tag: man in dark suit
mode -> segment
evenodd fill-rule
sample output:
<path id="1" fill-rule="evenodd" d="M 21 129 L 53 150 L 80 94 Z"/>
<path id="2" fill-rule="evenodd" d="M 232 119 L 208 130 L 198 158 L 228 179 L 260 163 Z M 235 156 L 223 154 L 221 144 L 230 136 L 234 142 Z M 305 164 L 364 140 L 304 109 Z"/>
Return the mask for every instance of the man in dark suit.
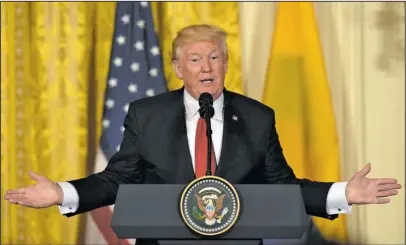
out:
<path id="1" fill-rule="evenodd" d="M 173 43 L 173 64 L 177 77 L 184 81 L 184 88 L 132 102 L 124 122 L 124 137 L 119 150 L 110 160 L 105 170 L 81 179 L 60 183 L 56 183 L 43 176 L 30 173 L 31 177 L 39 182 L 34 186 L 8 191 L 5 198 L 12 203 L 37 208 L 59 205 L 62 215 L 71 216 L 114 203 L 119 185 L 124 184 L 158 183 L 163 184 L 186 184 L 194 179 L 203 175 L 206 163 L 200 160 L 208 150 L 196 148 L 206 139 L 197 137 L 202 121 L 198 112 L 199 105 L 197 100 L 202 93 L 207 92 L 213 96 L 215 113 L 211 121 L 213 133 L 213 144 L 215 159 L 214 173 L 234 184 L 299 184 L 302 190 L 306 211 L 310 215 L 334 220 L 340 213 L 350 213 L 352 204 L 389 203 L 388 197 L 396 194 L 400 186 L 395 179 L 369 179 L 365 176 L 370 170 L 369 164 L 347 182 L 331 183 L 316 182 L 305 179 L 297 179 L 284 158 L 275 125 L 275 114 L 272 109 L 254 100 L 226 90 L 224 84 L 228 58 L 225 33 L 216 27 L 204 25 L 186 27 L 179 32 Z"/>

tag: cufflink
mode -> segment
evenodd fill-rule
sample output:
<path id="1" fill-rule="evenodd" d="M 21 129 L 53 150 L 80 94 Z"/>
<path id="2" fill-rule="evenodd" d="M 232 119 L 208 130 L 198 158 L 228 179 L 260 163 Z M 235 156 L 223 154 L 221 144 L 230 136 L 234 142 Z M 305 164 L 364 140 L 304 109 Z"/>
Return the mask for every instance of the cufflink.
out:
<path id="1" fill-rule="evenodd" d="M 238 117 L 235 115 L 233 115 L 232 118 L 235 122 L 236 121 L 238 120 Z"/>

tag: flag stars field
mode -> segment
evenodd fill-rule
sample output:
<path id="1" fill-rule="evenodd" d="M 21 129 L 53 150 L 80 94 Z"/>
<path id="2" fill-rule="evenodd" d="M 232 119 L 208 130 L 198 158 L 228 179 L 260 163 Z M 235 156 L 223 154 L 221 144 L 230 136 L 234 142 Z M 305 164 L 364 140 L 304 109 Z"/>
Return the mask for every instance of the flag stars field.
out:
<path id="1" fill-rule="evenodd" d="M 135 46 L 136 50 L 140 51 L 144 49 L 144 43 L 141 41 L 136 41 L 134 44 L 134 48 Z"/>
<path id="2" fill-rule="evenodd" d="M 110 120 L 106 119 L 104 119 L 102 123 L 104 128 L 108 128 L 110 125 Z"/>
<path id="3" fill-rule="evenodd" d="M 158 74 L 158 69 L 156 68 L 151 68 L 149 72 L 150 76 L 152 77 L 156 77 Z"/>
<path id="4" fill-rule="evenodd" d="M 140 28 L 145 28 L 145 21 L 144 20 L 140 20 L 136 22 L 136 25 Z"/>
<path id="5" fill-rule="evenodd" d="M 135 84 L 130 84 L 128 87 L 128 91 L 131 93 L 136 93 L 138 90 L 138 86 Z"/>
<path id="6" fill-rule="evenodd" d="M 140 64 L 136 62 L 133 62 L 130 67 L 130 69 L 134 72 L 136 72 L 140 70 Z"/>
<path id="7" fill-rule="evenodd" d="M 117 41 L 118 45 L 121 45 L 125 44 L 126 39 L 125 36 L 121 35 L 116 38 L 116 43 Z"/>
<path id="8" fill-rule="evenodd" d="M 106 102 L 106 107 L 110 109 L 113 108 L 115 103 L 114 100 L 110 99 L 109 98 Z"/>
<path id="9" fill-rule="evenodd" d="M 147 89 L 146 91 L 146 95 L 150 97 L 155 95 L 155 93 L 154 89 Z"/>
<path id="10" fill-rule="evenodd" d="M 147 97 L 151 97 L 163 92 L 167 91 L 165 78 L 163 72 L 161 52 L 158 39 L 154 29 L 154 26 L 151 7 L 147 2 L 118 2 L 116 8 L 114 32 L 112 39 L 112 47 L 109 71 L 105 93 L 104 110 L 102 121 L 102 129 L 99 147 L 101 153 L 95 169 L 104 169 L 107 165 L 107 160 L 120 150 L 120 145 L 124 135 L 124 120 L 129 110 L 129 106 L 131 102 Z M 103 233 L 103 237 L 115 237 L 114 233 L 108 223 L 97 223 L 99 219 L 91 219 L 95 222 L 99 233 Z M 127 245 L 136 243 L 128 240 L 118 242 L 117 239 L 110 238 L 105 240 L 105 244 L 123 244 Z M 111 220 L 112 214 L 111 210 L 112 206 L 100 208 L 105 213 L 100 220 L 106 219 Z M 94 241 L 93 245 L 98 242 Z"/>
<path id="11" fill-rule="evenodd" d="M 112 88 L 113 88 L 117 86 L 117 82 L 118 82 L 116 78 L 113 78 L 109 79 L 108 83 L 111 89 Z"/>
<path id="12" fill-rule="evenodd" d="M 153 56 L 159 55 L 160 53 L 159 48 L 157 46 L 153 46 L 150 51 Z"/>
<path id="13" fill-rule="evenodd" d="M 121 19 L 121 20 L 123 23 L 124 24 L 128 24 L 130 21 L 130 16 L 128 14 L 124 14 Z"/>
<path id="14" fill-rule="evenodd" d="M 114 58 L 113 62 L 116 67 L 118 67 L 122 66 L 123 62 L 123 59 L 119 57 L 115 57 L 117 58 Z"/>
<path id="15" fill-rule="evenodd" d="M 129 104 L 125 104 L 123 108 L 123 110 L 127 113 L 129 108 Z"/>

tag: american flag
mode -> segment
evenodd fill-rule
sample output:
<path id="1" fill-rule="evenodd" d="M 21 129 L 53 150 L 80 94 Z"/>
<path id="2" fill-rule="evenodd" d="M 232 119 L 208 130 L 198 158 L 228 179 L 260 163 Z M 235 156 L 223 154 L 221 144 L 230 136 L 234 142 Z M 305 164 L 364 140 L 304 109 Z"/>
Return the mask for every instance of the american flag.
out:
<path id="1" fill-rule="evenodd" d="M 102 123 L 103 127 L 99 150 L 96 158 L 96 162 L 94 172 L 101 172 L 106 166 L 108 161 L 118 150 L 123 137 L 123 122 L 127 112 L 130 103 L 135 100 L 148 96 L 152 96 L 167 91 L 158 39 L 155 32 L 151 8 L 148 2 L 118 2 L 116 10 L 114 38 L 112 48 L 109 74 L 106 88 L 103 119 Z M 87 244 L 128 244 L 129 240 L 124 240 L 118 241 L 110 226 L 113 206 L 102 208 L 92 211 L 87 227 L 85 242 Z"/>
<path id="2" fill-rule="evenodd" d="M 103 129 L 101 141 L 101 146 L 104 153 L 108 159 L 117 151 L 122 139 L 123 123 L 130 102 L 147 96 L 151 96 L 166 91 L 166 84 L 163 72 L 159 46 L 157 37 L 155 33 L 151 9 L 148 2 L 119 2 L 117 5 L 116 20 L 109 76 L 105 98 L 105 110 L 103 120 Z"/>

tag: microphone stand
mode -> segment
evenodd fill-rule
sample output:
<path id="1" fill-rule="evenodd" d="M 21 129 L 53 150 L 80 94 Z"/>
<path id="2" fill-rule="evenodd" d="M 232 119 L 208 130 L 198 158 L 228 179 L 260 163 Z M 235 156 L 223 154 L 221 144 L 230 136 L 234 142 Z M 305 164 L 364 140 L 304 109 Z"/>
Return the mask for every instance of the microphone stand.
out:
<path id="1" fill-rule="evenodd" d="M 207 127 L 206 128 L 207 142 L 208 150 L 207 159 L 207 163 L 206 176 L 208 176 L 212 175 L 211 169 L 211 165 L 212 147 L 212 139 L 211 134 L 212 136 L 211 123 L 209 109 L 207 108 L 204 119 L 205 119 Z"/>
<path id="2" fill-rule="evenodd" d="M 212 139 L 211 134 L 212 136 L 211 123 L 211 118 L 214 114 L 214 108 L 208 103 L 204 103 L 201 106 L 200 111 L 201 109 L 200 114 L 204 119 L 206 123 L 206 128 L 207 144 L 208 148 L 207 155 L 207 161 L 206 176 L 208 176 L 212 175 L 211 167 L 212 149 Z"/>

